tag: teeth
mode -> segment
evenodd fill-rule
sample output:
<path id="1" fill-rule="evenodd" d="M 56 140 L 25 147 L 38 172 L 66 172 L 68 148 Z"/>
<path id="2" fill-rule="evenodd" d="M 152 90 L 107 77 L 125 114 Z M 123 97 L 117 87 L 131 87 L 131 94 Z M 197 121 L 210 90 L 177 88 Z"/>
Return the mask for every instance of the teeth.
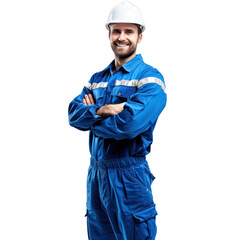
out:
<path id="1" fill-rule="evenodd" d="M 128 45 L 124 44 L 117 44 L 117 46 L 122 47 L 126 47 Z"/>

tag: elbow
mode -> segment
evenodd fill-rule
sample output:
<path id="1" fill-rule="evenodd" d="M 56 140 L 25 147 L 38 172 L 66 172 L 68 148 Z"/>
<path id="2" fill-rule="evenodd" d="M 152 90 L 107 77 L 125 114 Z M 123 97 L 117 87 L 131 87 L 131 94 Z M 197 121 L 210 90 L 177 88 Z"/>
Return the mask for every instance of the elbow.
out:
<path id="1" fill-rule="evenodd" d="M 71 102 L 68 109 L 68 117 L 69 125 L 73 127 L 75 127 L 75 122 L 77 121 L 73 120 L 76 118 L 74 112 L 74 110 Z"/>
<path id="2" fill-rule="evenodd" d="M 120 128 L 118 132 L 118 133 L 115 138 L 116 140 L 133 139 L 138 136 L 138 135 L 146 130 L 149 126 L 149 124 L 147 124 L 144 126 L 140 126 L 134 122 L 131 123 L 133 124 L 129 124 L 125 127 L 120 130 Z"/>
<path id="3" fill-rule="evenodd" d="M 123 132 L 121 133 L 116 135 L 114 138 L 117 140 L 132 139 L 136 136 L 134 135 L 130 132 Z"/>
<path id="4" fill-rule="evenodd" d="M 68 121 L 70 126 L 77 128 L 79 128 L 78 124 L 77 123 L 75 119 L 74 121 L 74 116 L 71 115 L 73 114 L 69 114 L 69 116 Z"/>
<path id="5" fill-rule="evenodd" d="M 70 126 L 75 127 L 76 125 L 75 120 L 74 122 L 70 116 L 69 117 L 68 121 Z"/>
<path id="6" fill-rule="evenodd" d="M 90 128 L 86 126 L 82 126 L 84 125 L 82 124 L 81 123 L 76 121 L 71 121 L 73 120 L 69 119 L 69 124 L 70 126 L 82 131 L 88 131 Z"/>
<path id="7" fill-rule="evenodd" d="M 79 115 L 74 112 L 76 111 L 73 111 L 69 110 L 68 115 L 68 119 L 69 125 L 77 129 L 82 131 L 86 131 L 90 129 L 88 128 L 90 127 L 84 126 L 84 121 L 81 120 L 81 117 L 77 116 Z"/>

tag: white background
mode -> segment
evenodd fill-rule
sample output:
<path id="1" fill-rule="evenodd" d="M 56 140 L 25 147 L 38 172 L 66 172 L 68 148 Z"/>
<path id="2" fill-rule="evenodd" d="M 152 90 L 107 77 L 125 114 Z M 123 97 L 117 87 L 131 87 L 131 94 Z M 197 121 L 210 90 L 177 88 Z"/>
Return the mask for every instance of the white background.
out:
<path id="1" fill-rule="evenodd" d="M 89 162 L 88 141 L 88 132 L 81 132 L 69 126 L 67 112 L 69 102 L 78 95 L 93 73 L 106 67 L 114 57 L 108 42 L 108 35 L 104 25 L 111 8 L 118 2 L 114 0 L 88 1 L 58 0 L 20 1 L 2 0 L 0 4 L 0 94 L 1 114 L 0 135 L 1 139 L 0 188 L 0 240 L 54 240 L 86 240 L 86 179 Z M 239 149 L 240 137 L 239 118 L 240 44 L 239 28 L 240 16 L 236 1 L 203 0 L 199 1 L 187 0 L 180 1 L 174 0 L 134 0 L 133 2 L 141 8 L 146 22 L 146 31 L 138 49 L 147 63 L 155 67 L 164 75 L 167 87 L 168 99 L 166 108 L 161 115 L 155 130 L 152 151 L 148 156 L 149 165 L 156 178 L 152 186 L 158 213 L 157 223 L 158 231 L 157 240 L 214 240 L 240 240 L 240 186 Z"/>

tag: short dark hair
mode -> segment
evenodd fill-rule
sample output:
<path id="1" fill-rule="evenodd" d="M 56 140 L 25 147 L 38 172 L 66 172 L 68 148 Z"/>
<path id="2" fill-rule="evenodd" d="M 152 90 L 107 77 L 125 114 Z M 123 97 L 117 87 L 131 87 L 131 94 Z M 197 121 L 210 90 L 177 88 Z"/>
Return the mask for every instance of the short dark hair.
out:
<path id="1" fill-rule="evenodd" d="M 139 24 L 135 24 L 138 28 L 138 34 L 139 36 L 142 32 L 142 28 Z"/>

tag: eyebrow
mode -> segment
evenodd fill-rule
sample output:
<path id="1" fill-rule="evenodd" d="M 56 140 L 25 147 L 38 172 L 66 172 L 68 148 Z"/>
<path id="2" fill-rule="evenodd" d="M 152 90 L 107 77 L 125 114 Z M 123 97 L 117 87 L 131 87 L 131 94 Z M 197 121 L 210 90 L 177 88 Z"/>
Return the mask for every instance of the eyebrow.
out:
<path id="1" fill-rule="evenodd" d="M 113 29 L 111 30 L 113 31 L 121 31 L 121 29 L 117 28 Z M 128 29 L 122 29 L 125 31 L 134 31 L 134 29 L 130 29 L 126 28 Z"/>

